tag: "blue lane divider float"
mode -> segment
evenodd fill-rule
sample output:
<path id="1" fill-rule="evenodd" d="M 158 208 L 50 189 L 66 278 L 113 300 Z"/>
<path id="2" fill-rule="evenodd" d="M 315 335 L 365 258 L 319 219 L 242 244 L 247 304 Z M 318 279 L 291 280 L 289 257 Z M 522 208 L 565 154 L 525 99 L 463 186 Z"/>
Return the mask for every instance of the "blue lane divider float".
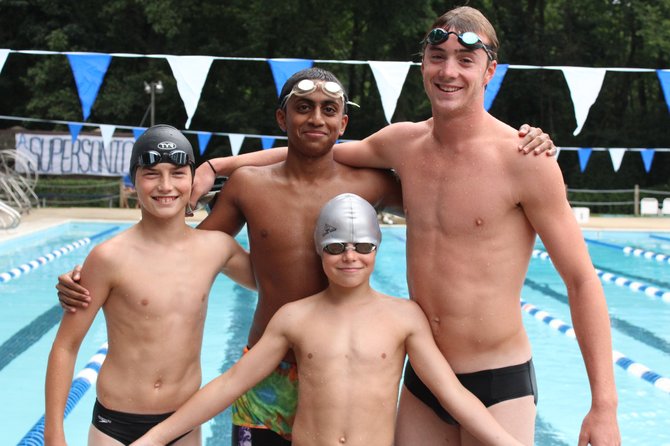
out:
<path id="1" fill-rule="evenodd" d="M 585 238 L 585 242 L 589 243 L 607 247 L 622 251 L 624 254 L 631 255 L 638 257 L 642 257 L 646 259 L 659 261 L 660 262 L 670 264 L 670 255 L 664 254 L 642 249 L 629 246 L 621 246 L 609 243 L 591 239 Z"/>
<path id="2" fill-rule="evenodd" d="M 618 286 L 626 287 L 636 292 L 642 292 L 649 297 L 658 298 L 665 302 L 670 303 L 670 291 L 666 290 L 621 276 L 605 271 L 596 268 L 595 270 L 599 278 L 604 282 L 612 283 Z M 532 254 L 532 258 L 538 258 L 551 261 L 548 254 L 544 251 L 535 249 Z"/>
<path id="3" fill-rule="evenodd" d="M 670 394 L 670 378 L 664 377 L 653 371 L 643 364 L 638 363 L 627 357 L 619 351 L 613 350 L 612 355 L 613 363 L 624 369 L 630 374 L 647 382 L 664 392 Z M 552 316 L 547 312 L 521 299 L 521 308 L 532 316 L 569 337 L 575 339 L 576 337 L 574 330 L 571 326 L 560 320 Z"/>
<path id="4" fill-rule="evenodd" d="M 100 347 L 94 356 L 92 356 L 87 364 L 75 377 L 72 383 L 66 404 L 65 411 L 65 417 L 67 417 L 90 387 L 95 384 L 100 368 L 106 357 L 108 345 L 106 341 Z M 17 446 L 43 446 L 44 442 L 44 414 L 20 441 Z"/>
<path id="5" fill-rule="evenodd" d="M 6 272 L 0 273 L 0 284 L 9 282 L 11 280 L 19 277 L 36 269 L 45 264 L 50 262 L 79 248 L 88 245 L 94 240 L 114 231 L 118 230 L 118 226 L 116 226 L 90 237 L 87 237 L 66 245 L 47 254 L 29 262 L 23 264 Z"/>

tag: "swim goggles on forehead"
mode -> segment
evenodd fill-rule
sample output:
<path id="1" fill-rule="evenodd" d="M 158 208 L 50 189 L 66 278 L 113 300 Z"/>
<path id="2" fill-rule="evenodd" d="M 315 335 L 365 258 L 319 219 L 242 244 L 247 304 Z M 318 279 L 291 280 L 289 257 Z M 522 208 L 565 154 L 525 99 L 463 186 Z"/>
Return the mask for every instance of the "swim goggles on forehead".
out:
<path id="1" fill-rule="evenodd" d="M 335 99 L 341 99 L 344 104 L 357 106 L 357 104 L 350 102 L 345 99 L 345 93 L 341 85 L 333 81 L 317 81 L 310 79 L 303 79 L 294 85 L 290 93 L 285 96 L 281 103 L 281 108 L 285 107 L 290 97 L 294 95 L 302 97 L 310 94 L 316 91 L 320 87 L 324 94 Z"/>
<path id="2" fill-rule="evenodd" d="M 180 167 L 188 165 L 192 163 L 189 159 L 187 152 L 177 149 L 176 150 L 161 152 L 152 150 L 141 153 L 138 160 L 138 165 L 144 167 L 152 167 L 163 162 L 167 162 Z"/>
<path id="3" fill-rule="evenodd" d="M 347 250 L 353 250 L 361 254 L 368 254 L 376 250 L 376 245 L 372 243 L 354 243 L 350 244 L 338 242 L 325 245 L 323 249 L 327 253 L 333 255 L 338 255 L 343 253 Z"/>
<path id="4" fill-rule="evenodd" d="M 466 48 L 473 50 L 476 49 L 484 49 L 489 59 L 493 62 L 494 58 L 491 48 L 486 45 L 476 33 L 472 32 L 466 32 L 459 34 L 453 31 L 447 31 L 441 28 L 434 28 L 427 36 L 423 42 L 432 45 L 438 45 L 448 40 L 449 36 L 453 33 L 457 38 L 459 43 Z"/>

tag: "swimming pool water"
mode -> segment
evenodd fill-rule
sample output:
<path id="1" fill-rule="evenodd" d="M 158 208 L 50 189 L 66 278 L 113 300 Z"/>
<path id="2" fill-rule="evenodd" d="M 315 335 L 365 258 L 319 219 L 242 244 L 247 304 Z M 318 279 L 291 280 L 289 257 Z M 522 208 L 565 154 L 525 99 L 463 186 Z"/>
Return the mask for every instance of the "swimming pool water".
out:
<path id="1" fill-rule="evenodd" d="M 0 429 L 3 444 L 17 444 L 44 413 L 44 378 L 48 354 L 61 317 L 54 288 L 57 276 L 83 261 L 93 245 L 112 233 L 0 285 Z M 532 343 L 539 390 L 536 445 L 575 445 L 581 422 L 590 405 L 589 387 L 577 342 L 524 311 L 523 319 Z M 670 377 L 670 303 L 621 286 L 604 283 L 611 318 L 614 349 L 665 377 Z M 209 381 L 237 360 L 244 345 L 256 299 L 255 294 L 220 276 L 213 286 L 203 342 L 203 382 Z M 615 365 L 615 375 L 619 396 L 619 420 L 624 445 L 670 445 L 670 395 Z M 28 236 L 0 243 L 0 274 L 73 242 L 115 228 L 114 233 L 127 228 L 129 224 L 89 223 L 68 223 Z M 596 268 L 670 291 L 670 264 L 624 254 L 611 247 L 589 242 L 589 249 Z M 571 326 L 565 286 L 549 261 L 533 258 L 521 298 Z M 404 240 L 404 227 L 383 228 L 384 243 L 379 251 L 376 270 L 372 278 L 373 287 L 388 294 L 407 298 Z M 610 232 L 585 232 L 585 238 L 622 246 L 632 246 L 666 254 L 670 253 L 670 241 L 651 238 L 648 233 Z M 89 389 L 67 417 L 65 427 L 69 445 L 85 445 L 95 394 L 94 389 Z M 81 347 L 74 373 L 82 369 L 106 338 L 103 316 L 99 314 Z M 204 426 L 203 437 L 205 445 L 229 445 L 230 439 L 229 413 L 225 412 Z M 237 238 L 246 246 L 246 235 Z M 536 248 L 544 249 L 539 241 Z"/>

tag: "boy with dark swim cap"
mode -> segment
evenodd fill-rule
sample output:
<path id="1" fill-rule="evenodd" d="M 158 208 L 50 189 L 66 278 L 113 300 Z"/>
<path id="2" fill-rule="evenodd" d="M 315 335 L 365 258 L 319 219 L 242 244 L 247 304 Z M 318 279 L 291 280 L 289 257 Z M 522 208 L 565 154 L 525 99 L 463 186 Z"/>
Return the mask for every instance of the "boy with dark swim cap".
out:
<path id="1" fill-rule="evenodd" d="M 101 307 L 106 321 L 109 348 L 97 380 L 97 396 L 88 440 L 90 445 L 129 444 L 166 417 L 197 391 L 201 384 L 200 351 L 209 290 L 215 276 L 222 271 L 244 286 L 256 288 L 248 254 L 229 235 L 219 232 L 197 231 L 186 224 L 184 216 L 192 186 L 194 158 L 191 144 L 177 129 L 164 125 L 150 127 L 136 142 L 132 152 L 130 174 L 137 191 L 142 217 L 134 226 L 95 247 L 87 257 L 81 273 L 81 282 L 90 292 L 90 304 L 85 310 L 64 314 L 49 357 L 46 386 L 45 445 L 66 445 L 63 416 L 79 346 Z M 199 427 L 173 443 L 180 445 L 201 445 Z"/>
<path id="2" fill-rule="evenodd" d="M 289 349 L 293 349 L 298 364 L 299 394 L 292 441 L 293 446 L 323 446 L 337 444 L 352 446 L 387 446 L 393 444 L 398 389 L 406 352 L 419 373 L 449 411 L 482 442 L 492 445 L 521 445 L 498 424 L 481 403 L 460 384 L 434 342 L 428 322 L 417 304 L 409 300 L 384 295 L 371 288 L 369 283 L 381 237 L 376 211 L 367 201 L 356 195 L 345 193 L 330 200 L 321 210 L 314 232 L 314 242 L 329 283 L 326 289 L 314 295 L 285 305 L 271 319 L 264 334 L 252 349 L 227 371 L 200 390 L 170 417 L 137 441 L 133 446 L 163 445 L 170 439 L 199 425 L 229 406 L 235 398 L 274 370 Z"/>

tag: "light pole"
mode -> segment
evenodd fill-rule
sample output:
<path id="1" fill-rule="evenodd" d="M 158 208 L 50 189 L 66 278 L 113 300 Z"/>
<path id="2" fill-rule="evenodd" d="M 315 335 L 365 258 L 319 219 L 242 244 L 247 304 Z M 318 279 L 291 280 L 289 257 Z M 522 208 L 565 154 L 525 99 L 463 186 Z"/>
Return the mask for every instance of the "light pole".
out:
<path id="1" fill-rule="evenodd" d="M 150 124 L 152 127 L 155 123 L 155 95 L 160 94 L 164 92 L 164 88 L 162 82 L 160 81 L 144 82 L 144 89 L 145 93 L 150 94 L 150 104 L 149 108 L 151 113 L 150 116 Z M 146 117 L 146 112 L 141 124 L 142 125 Z"/>

